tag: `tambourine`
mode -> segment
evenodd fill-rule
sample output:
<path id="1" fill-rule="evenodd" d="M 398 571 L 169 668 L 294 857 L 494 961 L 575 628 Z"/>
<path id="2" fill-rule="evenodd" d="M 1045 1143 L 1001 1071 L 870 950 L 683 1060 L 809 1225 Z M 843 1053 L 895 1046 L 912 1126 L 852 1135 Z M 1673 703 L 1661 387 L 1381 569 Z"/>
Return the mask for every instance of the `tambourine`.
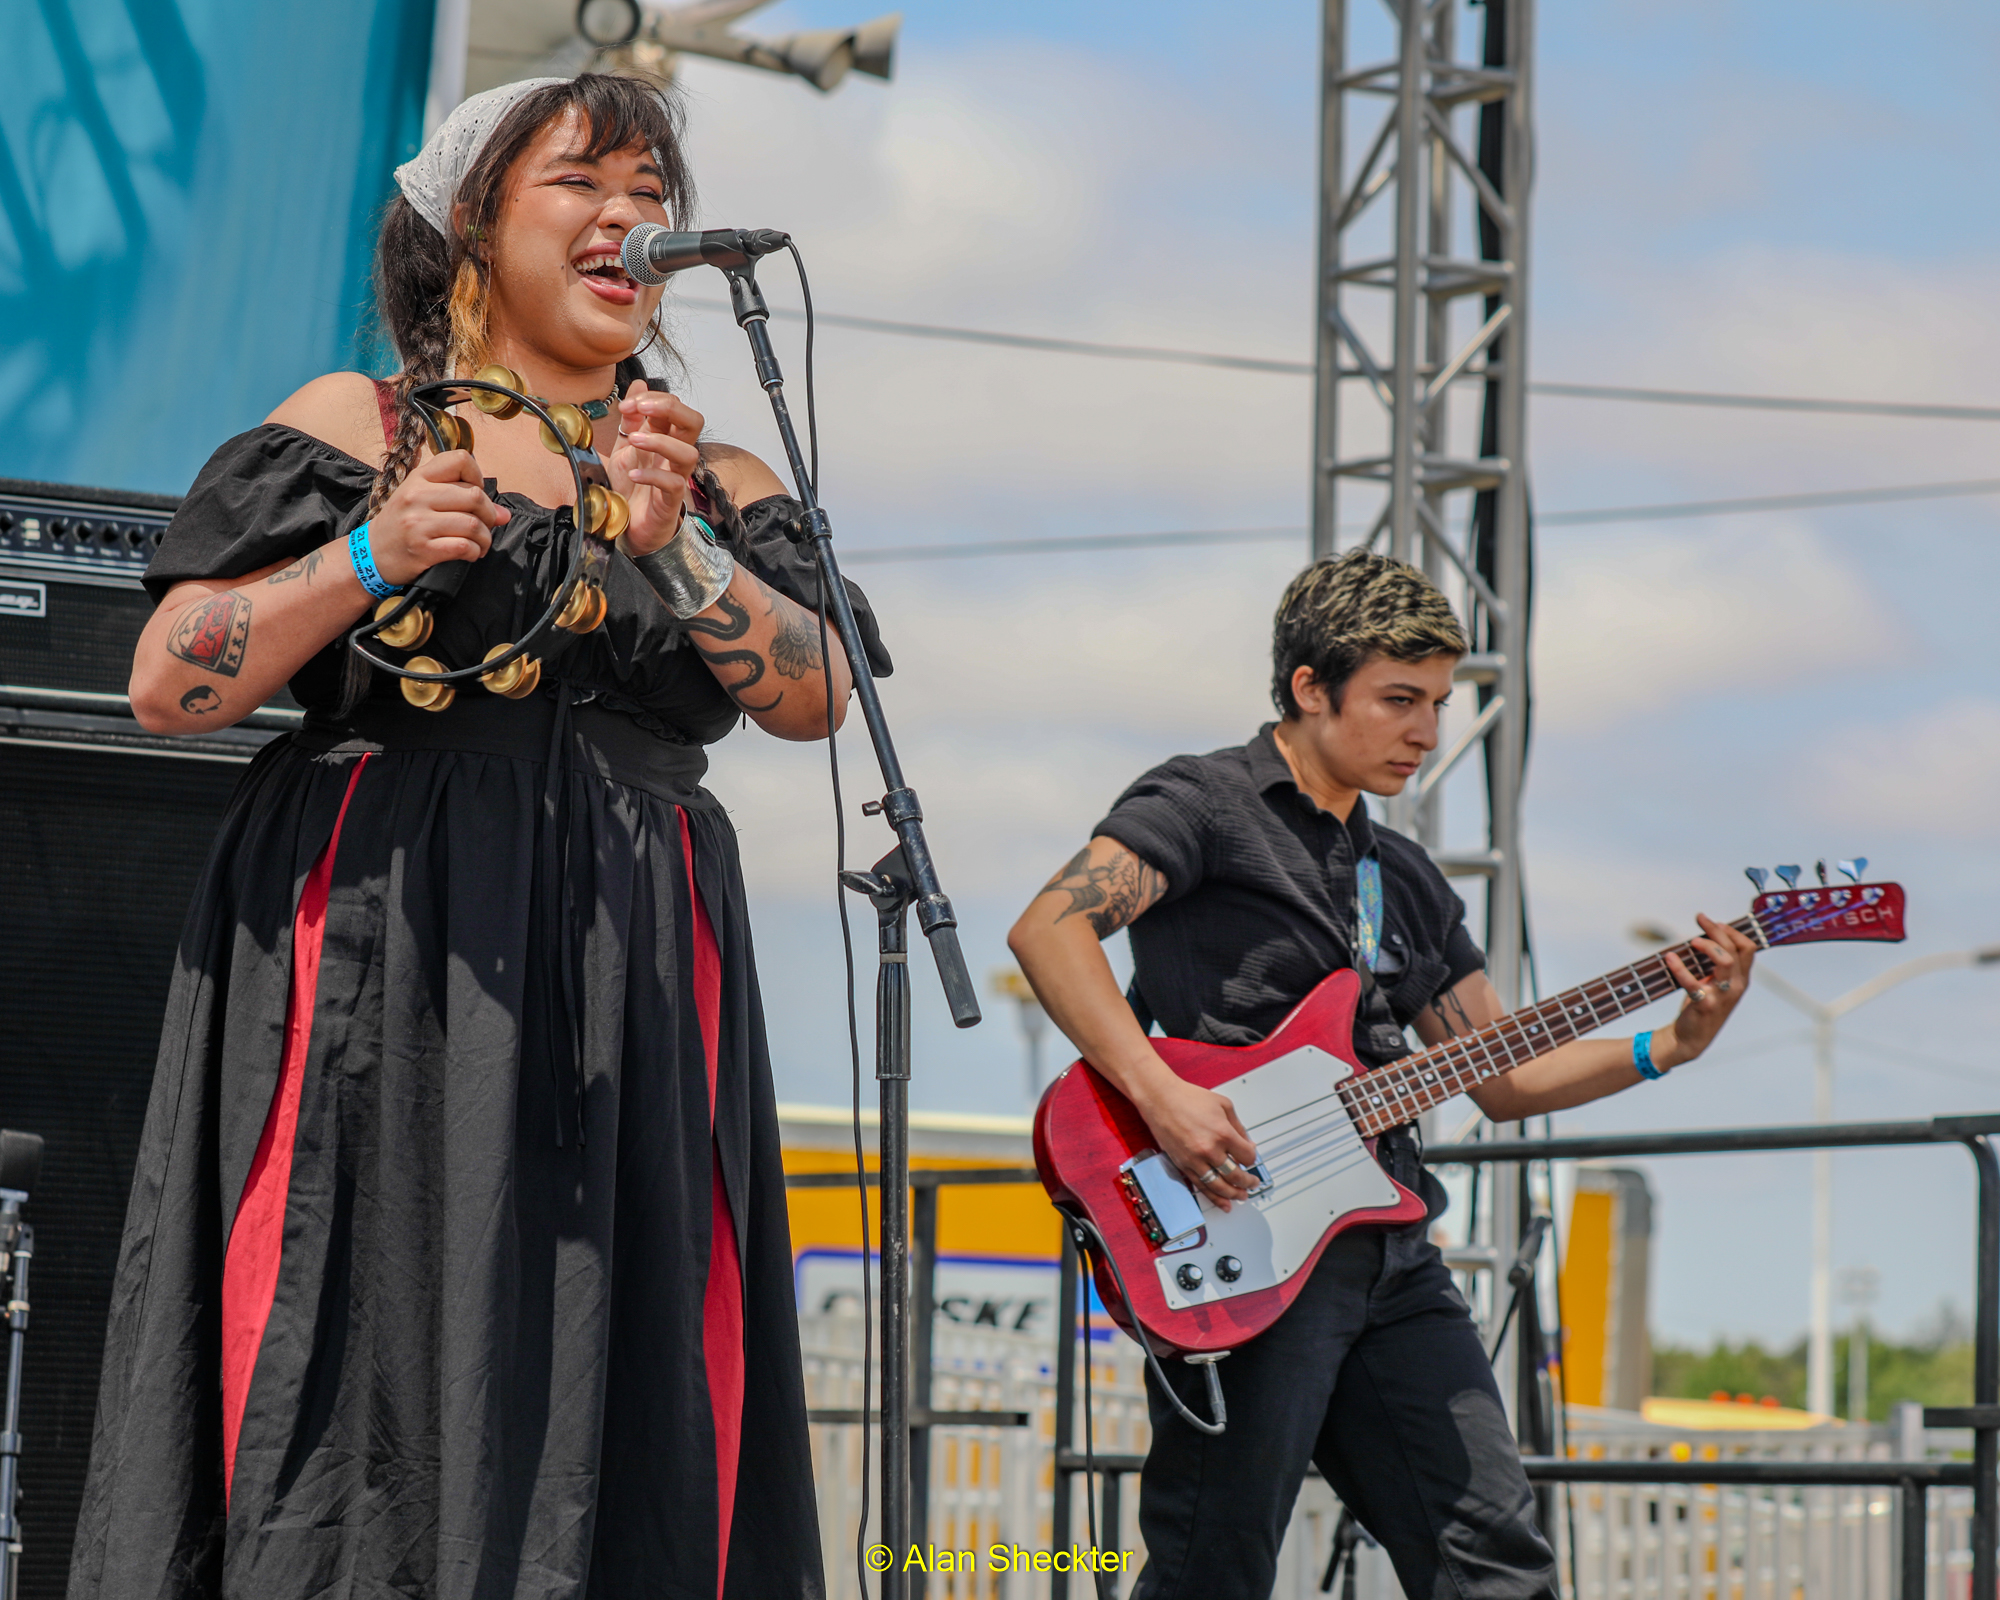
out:
<path id="1" fill-rule="evenodd" d="M 441 563 L 418 576 L 404 593 L 383 598 L 370 619 L 349 633 L 349 648 L 370 666 L 400 679 L 404 698 L 419 708 L 440 712 L 452 705 L 458 683 L 475 678 L 492 693 L 519 700 L 539 685 L 542 661 L 528 652 L 551 627 L 576 635 L 588 634 L 602 624 L 608 607 L 602 585 L 611 547 L 629 524 L 629 507 L 624 497 L 612 489 L 601 458 L 594 451 L 592 421 L 579 406 L 563 403 L 548 405 L 522 391 L 522 378 L 506 367 L 488 364 L 470 379 L 438 380 L 413 387 L 409 394 L 438 452 L 474 449 L 471 424 L 445 408 L 465 402 L 500 421 L 529 411 L 540 420 L 543 445 L 566 458 L 575 483 L 575 533 L 569 564 L 542 614 L 518 641 L 495 646 L 479 664 L 453 669 L 426 655 L 413 655 L 400 667 L 367 650 L 364 641 L 376 639 L 401 652 L 418 650 L 431 636 L 435 604 L 456 594 L 472 565 L 464 560 Z"/>

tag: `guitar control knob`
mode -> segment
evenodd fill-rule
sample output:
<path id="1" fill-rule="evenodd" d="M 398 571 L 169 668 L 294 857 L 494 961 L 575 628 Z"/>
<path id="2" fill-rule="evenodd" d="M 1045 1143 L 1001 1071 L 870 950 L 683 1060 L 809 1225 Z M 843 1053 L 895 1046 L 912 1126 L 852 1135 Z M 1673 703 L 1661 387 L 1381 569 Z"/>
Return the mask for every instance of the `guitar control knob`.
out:
<path id="1" fill-rule="evenodd" d="M 1234 1283 L 1241 1277 L 1243 1269 L 1241 1261 L 1232 1255 L 1224 1255 L 1215 1262 L 1215 1270 L 1218 1278 L 1226 1283 Z"/>
<path id="2" fill-rule="evenodd" d="M 1175 1274 L 1176 1283 L 1185 1291 L 1191 1292 L 1199 1289 L 1204 1281 L 1204 1275 L 1198 1266 L 1188 1263 L 1178 1268 Z"/>

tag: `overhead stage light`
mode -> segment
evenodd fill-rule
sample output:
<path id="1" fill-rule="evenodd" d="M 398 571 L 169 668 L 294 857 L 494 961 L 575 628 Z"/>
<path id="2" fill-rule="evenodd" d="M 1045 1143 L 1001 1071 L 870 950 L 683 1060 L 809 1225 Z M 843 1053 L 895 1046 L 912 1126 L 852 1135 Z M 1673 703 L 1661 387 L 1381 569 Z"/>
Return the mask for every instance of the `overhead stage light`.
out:
<path id="1" fill-rule="evenodd" d="M 892 77 L 895 45 L 901 21 L 900 13 L 888 14 L 852 28 L 812 30 L 765 40 L 733 34 L 729 25 L 771 0 L 711 0 L 707 3 L 672 7 L 646 4 L 641 0 L 581 0 L 577 13 L 577 33 L 601 51 L 630 54 L 632 65 L 665 77 L 672 74 L 675 55 L 686 53 L 800 77 L 823 92 L 832 91 L 851 71 L 887 80 Z"/>

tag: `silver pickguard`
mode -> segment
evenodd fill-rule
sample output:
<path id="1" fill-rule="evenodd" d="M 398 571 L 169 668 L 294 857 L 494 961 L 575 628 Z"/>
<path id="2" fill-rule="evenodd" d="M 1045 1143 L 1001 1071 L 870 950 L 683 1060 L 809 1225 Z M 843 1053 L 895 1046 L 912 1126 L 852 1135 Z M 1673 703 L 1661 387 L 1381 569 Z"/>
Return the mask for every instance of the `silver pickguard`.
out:
<path id="1" fill-rule="evenodd" d="M 1157 1257 L 1155 1264 L 1168 1305 L 1179 1310 L 1269 1288 L 1287 1280 L 1302 1267 L 1332 1222 L 1354 1211 L 1394 1206 L 1397 1188 L 1371 1157 L 1335 1089 L 1354 1072 L 1348 1064 L 1318 1047 L 1306 1046 L 1214 1087 L 1231 1101 L 1272 1181 L 1267 1188 L 1226 1212 L 1199 1196 L 1205 1235 L 1200 1245 Z M 1203 1279 L 1192 1291 L 1183 1288 L 1175 1275 L 1192 1262 Z M 1215 1264 L 1231 1256 L 1241 1265 L 1235 1281 L 1226 1281 Z"/>

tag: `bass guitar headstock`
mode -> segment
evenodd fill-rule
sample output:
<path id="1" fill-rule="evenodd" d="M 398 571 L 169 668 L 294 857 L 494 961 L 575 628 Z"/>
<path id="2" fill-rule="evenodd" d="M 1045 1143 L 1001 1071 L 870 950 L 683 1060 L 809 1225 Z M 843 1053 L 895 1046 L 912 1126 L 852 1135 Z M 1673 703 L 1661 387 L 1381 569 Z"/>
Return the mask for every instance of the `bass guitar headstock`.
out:
<path id="1" fill-rule="evenodd" d="M 1836 872 L 1850 880 L 1846 885 L 1830 882 L 1826 861 L 1815 863 L 1821 887 L 1798 887 L 1802 869 L 1796 865 L 1778 865 L 1774 874 L 1787 886 L 1781 890 L 1765 889 L 1773 873 L 1757 867 L 1745 868 L 1746 875 L 1759 891 L 1749 911 L 1769 946 L 1838 941 L 1901 942 L 1904 938 L 1905 893 L 1900 884 L 1860 882 L 1868 864 L 1867 857 L 1834 862 Z"/>

